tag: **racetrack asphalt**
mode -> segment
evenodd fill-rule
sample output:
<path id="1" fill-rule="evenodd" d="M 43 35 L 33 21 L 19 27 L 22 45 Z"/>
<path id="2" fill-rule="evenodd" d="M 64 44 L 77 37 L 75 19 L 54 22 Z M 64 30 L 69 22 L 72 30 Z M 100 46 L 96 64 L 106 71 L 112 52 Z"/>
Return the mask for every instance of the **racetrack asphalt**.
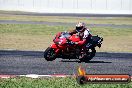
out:
<path id="1" fill-rule="evenodd" d="M 0 24 L 41 24 L 53 26 L 75 26 L 75 23 L 71 23 L 59 22 L 53 22 L 39 21 L 23 21 L 9 20 L 0 20 Z M 122 25 L 108 24 L 88 24 L 88 26 L 93 27 L 106 27 L 119 28 L 132 28 L 132 25 Z"/>
<path id="2" fill-rule="evenodd" d="M 77 72 L 77 70 L 80 65 L 85 69 L 88 74 L 128 74 L 132 75 L 132 53 L 113 53 L 101 52 L 97 52 L 96 56 L 89 62 L 85 63 L 86 62 L 78 63 L 80 62 L 76 59 L 70 59 L 72 60 L 67 59 L 64 59 L 58 58 L 55 60 L 50 62 L 46 61 L 43 57 L 44 52 L 42 51 L 26 51 L 8 50 L 0 50 L 0 74 L 3 75 L 21 75 L 32 74 L 47 75 L 60 74 L 64 74 L 69 75 L 78 73 Z"/>

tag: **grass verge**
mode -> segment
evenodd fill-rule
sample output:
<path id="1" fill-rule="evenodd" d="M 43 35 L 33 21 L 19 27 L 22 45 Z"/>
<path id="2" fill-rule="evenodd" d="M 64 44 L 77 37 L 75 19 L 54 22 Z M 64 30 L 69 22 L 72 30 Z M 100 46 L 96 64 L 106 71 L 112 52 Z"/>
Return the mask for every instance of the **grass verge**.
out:
<path id="1" fill-rule="evenodd" d="M 88 84 L 80 85 L 76 82 L 75 78 L 46 78 L 38 79 L 34 79 L 22 77 L 21 78 L 17 78 L 5 79 L 0 79 L 0 87 L 3 88 L 132 88 L 132 82 L 127 84 L 115 84 L 117 83 L 113 84 Z"/>
<path id="2" fill-rule="evenodd" d="M 52 42 L 52 40 L 57 32 L 64 31 L 66 30 L 67 31 L 73 28 L 65 26 L 52 26 L 37 24 L 39 25 L 27 24 L 0 24 L 0 49 L 9 49 L 26 50 L 43 50 L 47 48 Z M 103 37 L 104 39 L 103 44 L 101 49 L 98 49 L 98 51 L 105 52 L 132 52 L 132 46 L 131 48 L 132 42 L 132 29 L 130 28 L 126 29 L 112 28 L 96 27 L 92 27 L 91 30 L 92 34 L 94 35 L 98 35 Z"/>

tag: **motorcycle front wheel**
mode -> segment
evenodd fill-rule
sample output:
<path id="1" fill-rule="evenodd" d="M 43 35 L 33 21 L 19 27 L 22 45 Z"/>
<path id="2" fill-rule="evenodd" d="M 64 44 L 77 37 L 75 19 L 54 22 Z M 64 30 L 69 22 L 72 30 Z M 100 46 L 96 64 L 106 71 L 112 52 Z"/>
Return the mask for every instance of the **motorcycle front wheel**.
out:
<path id="1" fill-rule="evenodd" d="M 53 49 L 50 47 L 49 47 L 45 50 L 44 54 L 44 58 L 48 61 L 52 61 L 56 59 L 56 55 L 54 49 Z"/>

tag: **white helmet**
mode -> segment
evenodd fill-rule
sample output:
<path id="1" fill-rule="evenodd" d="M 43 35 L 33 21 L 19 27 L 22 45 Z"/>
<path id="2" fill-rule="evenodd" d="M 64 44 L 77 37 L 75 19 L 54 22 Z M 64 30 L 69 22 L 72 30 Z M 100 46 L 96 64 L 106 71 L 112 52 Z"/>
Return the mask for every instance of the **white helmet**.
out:
<path id="1" fill-rule="evenodd" d="M 78 22 L 76 25 L 76 30 L 77 32 L 81 32 L 85 27 L 85 23 L 81 22 Z"/>

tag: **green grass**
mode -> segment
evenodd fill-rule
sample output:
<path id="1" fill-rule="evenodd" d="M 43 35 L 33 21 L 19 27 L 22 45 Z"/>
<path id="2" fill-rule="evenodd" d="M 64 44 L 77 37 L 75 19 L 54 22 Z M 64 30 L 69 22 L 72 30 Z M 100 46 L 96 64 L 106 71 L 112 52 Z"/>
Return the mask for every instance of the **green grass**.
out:
<path id="1" fill-rule="evenodd" d="M 63 31 L 68 31 L 69 29 L 73 29 L 72 27 L 60 26 L 51 26 L 39 24 L 35 25 L 31 24 L 0 24 L 0 33 L 16 34 L 25 35 L 25 34 L 28 35 L 54 35 L 58 32 Z M 130 36 L 132 33 L 132 28 L 127 28 L 123 29 L 122 27 L 122 29 L 118 28 L 102 27 L 92 27 L 91 29 L 90 27 L 92 34 L 97 34 L 103 36 Z"/>
<path id="2" fill-rule="evenodd" d="M 76 82 L 75 78 L 68 78 L 70 77 L 66 78 L 48 78 L 34 79 L 22 77 L 21 78 L 17 78 L 5 79 L 0 79 L 0 88 L 132 88 L 132 83 L 124 84 L 115 84 L 117 83 L 113 84 L 88 84 L 80 85 Z"/>
<path id="3" fill-rule="evenodd" d="M 0 24 L 0 33 L 4 33 L 15 34 L 26 35 L 24 34 L 29 35 L 55 35 L 57 32 L 67 30 L 68 28 L 69 27 L 57 26 L 53 26 L 41 25 L 37 24 L 39 25 L 27 24 Z"/>
<path id="4" fill-rule="evenodd" d="M 63 26 L 51 26 L 39 24 L 34 25 L 32 24 L 0 24 L 0 49 L 7 49 L 24 50 L 43 50 L 47 48 L 52 42 L 53 39 L 56 34 L 57 33 L 61 31 L 69 31 L 69 30 L 74 28 L 75 27 Z M 94 35 L 98 35 L 103 37 L 104 39 L 103 44 L 101 49 L 98 49 L 97 47 L 98 52 L 132 52 L 132 46 L 131 48 L 132 42 L 132 28 L 126 28 L 122 29 L 118 28 L 102 27 L 91 27 L 91 33 Z"/>

